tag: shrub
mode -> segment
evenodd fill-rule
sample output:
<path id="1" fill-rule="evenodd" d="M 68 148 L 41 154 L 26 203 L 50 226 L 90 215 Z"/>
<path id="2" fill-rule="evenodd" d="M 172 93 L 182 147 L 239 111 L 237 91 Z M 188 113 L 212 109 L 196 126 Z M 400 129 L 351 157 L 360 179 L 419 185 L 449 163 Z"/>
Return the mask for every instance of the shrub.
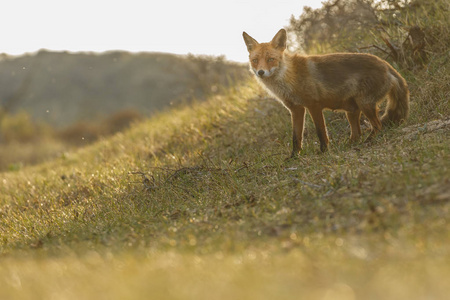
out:
<path id="1" fill-rule="evenodd" d="M 31 118 L 29 114 L 24 111 L 21 111 L 15 114 L 9 114 L 5 112 L 0 113 L 0 143 L 6 144 L 14 142 L 18 142 L 23 143 L 32 142 L 44 138 L 46 138 L 51 135 L 51 129 L 47 126 L 41 123 L 34 122 Z"/>
<path id="2" fill-rule="evenodd" d="M 450 6 L 447 0 L 417 0 L 411 1 L 389 0 L 328 0 L 320 9 L 312 9 L 306 6 L 303 12 L 298 18 L 292 17 L 288 29 L 298 48 L 309 53 L 320 53 L 345 51 L 350 52 L 370 52 L 396 63 L 400 68 L 416 69 L 423 67 L 434 53 L 444 54 L 449 45 L 449 20 L 447 16 Z"/>

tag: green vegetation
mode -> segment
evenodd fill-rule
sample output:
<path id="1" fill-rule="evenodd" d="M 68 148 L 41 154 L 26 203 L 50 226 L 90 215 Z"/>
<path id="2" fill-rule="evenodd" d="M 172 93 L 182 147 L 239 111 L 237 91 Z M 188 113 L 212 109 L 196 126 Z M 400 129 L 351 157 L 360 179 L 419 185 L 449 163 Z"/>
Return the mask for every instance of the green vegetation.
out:
<path id="1" fill-rule="evenodd" d="M 266 96 L 253 80 L 231 87 L 223 94 L 212 96 L 206 101 L 160 113 L 121 132 L 74 151 L 69 151 L 49 162 L 0 174 L 0 299 L 372 299 L 446 299 L 450 293 L 450 241 L 449 237 L 450 187 L 450 70 L 447 50 L 435 48 L 429 52 L 429 62 L 424 69 L 401 70 L 409 84 L 412 98 L 410 119 L 399 127 L 385 130 L 369 143 L 348 144 L 349 126 L 342 113 L 326 113 L 331 140 L 329 153 L 318 153 L 316 131 L 308 116 L 304 149 L 299 159 L 289 159 L 291 134 L 289 113 L 281 105 Z M 448 41 L 443 35 L 440 43 Z"/>

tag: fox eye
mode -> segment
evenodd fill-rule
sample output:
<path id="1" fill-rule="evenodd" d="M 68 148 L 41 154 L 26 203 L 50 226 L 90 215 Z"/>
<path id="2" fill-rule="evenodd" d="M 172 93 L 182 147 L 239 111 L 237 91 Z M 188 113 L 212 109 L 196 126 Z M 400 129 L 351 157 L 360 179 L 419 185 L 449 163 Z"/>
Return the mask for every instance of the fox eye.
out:
<path id="1" fill-rule="evenodd" d="M 258 59 L 252 59 L 253 64 L 254 63 L 257 63 L 258 61 Z"/>
<path id="2" fill-rule="evenodd" d="M 268 61 L 269 62 L 273 62 L 274 60 L 274 58 L 268 58 L 267 62 Z"/>

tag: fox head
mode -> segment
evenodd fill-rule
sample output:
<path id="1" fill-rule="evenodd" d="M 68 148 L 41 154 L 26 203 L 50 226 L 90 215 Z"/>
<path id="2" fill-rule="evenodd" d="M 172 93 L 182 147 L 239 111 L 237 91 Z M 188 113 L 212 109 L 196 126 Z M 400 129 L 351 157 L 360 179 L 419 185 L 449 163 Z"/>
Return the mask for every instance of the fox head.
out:
<path id="1" fill-rule="evenodd" d="M 267 78 L 271 76 L 279 70 L 283 59 L 283 54 L 286 48 L 286 42 L 287 38 L 285 29 L 281 29 L 274 37 L 271 42 L 265 43 L 259 43 L 253 38 L 245 32 L 243 32 L 243 37 L 249 52 L 249 57 L 251 69 L 258 77 L 263 78 Z"/>

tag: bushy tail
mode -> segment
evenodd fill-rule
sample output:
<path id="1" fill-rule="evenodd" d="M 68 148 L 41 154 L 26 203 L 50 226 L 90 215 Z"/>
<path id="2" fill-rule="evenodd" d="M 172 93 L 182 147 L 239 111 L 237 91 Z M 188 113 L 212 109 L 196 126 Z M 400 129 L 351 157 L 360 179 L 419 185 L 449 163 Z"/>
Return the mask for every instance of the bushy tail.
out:
<path id="1" fill-rule="evenodd" d="M 391 68 L 389 72 L 390 74 L 392 87 L 388 94 L 388 100 L 386 110 L 384 114 L 381 118 L 382 126 L 388 126 L 393 124 L 397 125 L 401 123 L 407 119 L 409 112 L 409 92 L 406 81 L 404 79 L 398 72 Z"/>

